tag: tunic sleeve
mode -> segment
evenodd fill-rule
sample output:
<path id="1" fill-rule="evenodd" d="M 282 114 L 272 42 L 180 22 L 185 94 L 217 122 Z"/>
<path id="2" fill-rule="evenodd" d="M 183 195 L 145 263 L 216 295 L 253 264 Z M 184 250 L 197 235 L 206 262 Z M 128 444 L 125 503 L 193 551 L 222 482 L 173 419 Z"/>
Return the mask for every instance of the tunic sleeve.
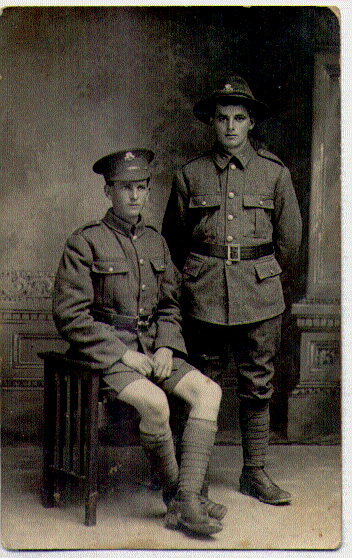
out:
<path id="1" fill-rule="evenodd" d="M 301 216 L 295 191 L 291 179 L 290 173 L 288 169 L 284 167 L 276 184 L 275 193 L 274 220 L 274 239 L 278 259 L 282 268 L 286 268 L 294 261 L 299 249 L 302 237 L 302 223 Z"/>
<path id="2" fill-rule="evenodd" d="M 168 248 L 164 240 L 165 259 L 166 263 L 165 268 L 165 272 L 160 284 L 159 299 L 157 311 L 157 331 L 155 341 L 155 350 L 161 347 L 168 347 L 182 353 L 187 354 L 185 343 L 182 334 L 182 319 L 180 307 L 181 275 L 172 262 Z"/>
<path id="3" fill-rule="evenodd" d="M 94 290 L 91 275 L 91 268 L 93 257 L 89 244 L 81 234 L 75 234 L 67 241 L 55 279 L 53 297 L 53 316 L 55 324 L 62 337 L 66 340 L 88 360 L 101 364 L 108 369 L 121 358 L 128 348 L 118 337 L 116 329 L 112 326 L 95 320 L 90 312 L 94 301 Z"/>
<path id="4" fill-rule="evenodd" d="M 189 252 L 189 234 L 188 217 L 189 195 L 185 179 L 181 171 L 176 174 L 174 178 L 170 196 L 166 209 L 162 229 L 162 233 L 165 238 L 171 254 L 172 260 L 179 270 L 182 270 L 185 261 Z"/>

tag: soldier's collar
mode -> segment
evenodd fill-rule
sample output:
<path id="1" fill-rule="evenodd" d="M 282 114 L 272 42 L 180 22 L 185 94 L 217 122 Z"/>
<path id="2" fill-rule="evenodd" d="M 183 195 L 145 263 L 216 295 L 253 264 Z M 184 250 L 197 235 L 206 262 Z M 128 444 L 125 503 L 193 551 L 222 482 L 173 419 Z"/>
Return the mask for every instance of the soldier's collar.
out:
<path id="1" fill-rule="evenodd" d="M 143 217 L 140 217 L 139 221 L 135 225 L 128 222 L 120 218 L 113 212 L 112 206 L 107 212 L 103 220 L 109 227 L 127 236 L 136 235 L 138 236 L 144 231 L 145 225 Z"/>
<path id="2" fill-rule="evenodd" d="M 215 144 L 212 151 L 212 158 L 215 164 L 222 170 L 228 165 L 231 160 L 235 161 L 236 163 L 239 162 L 239 167 L 244 169 L 255 152 L 255 151 L 248 140 L 245 145 L 235 156 L 225 151 L 223 147 L 218 143 Z"/>

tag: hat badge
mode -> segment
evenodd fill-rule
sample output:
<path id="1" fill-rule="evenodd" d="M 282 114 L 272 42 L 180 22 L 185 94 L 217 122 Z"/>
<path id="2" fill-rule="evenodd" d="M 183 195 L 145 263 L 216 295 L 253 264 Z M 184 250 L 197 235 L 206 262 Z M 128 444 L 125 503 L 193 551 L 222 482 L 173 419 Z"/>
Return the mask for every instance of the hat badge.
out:
<path id="1" fill-rule="evenodd" d="M 135 159 L 135 155 L 131 152 L 127 152 L 124 158 L 124 160 L 130 160 Z"/>
<path id="2" fill-rule="evenodd" d="M 230 84 L 226 84 L 224 87 L 224 89 L 228 92 L 232 92 L 233 90 L 232 85 Z"/>

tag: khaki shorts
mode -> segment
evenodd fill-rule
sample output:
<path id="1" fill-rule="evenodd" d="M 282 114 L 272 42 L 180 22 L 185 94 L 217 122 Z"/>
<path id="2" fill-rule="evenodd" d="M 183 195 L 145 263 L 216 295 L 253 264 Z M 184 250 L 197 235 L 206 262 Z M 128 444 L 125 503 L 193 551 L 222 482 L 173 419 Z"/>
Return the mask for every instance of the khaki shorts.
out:
<path id="1" fill-rule="evenodd" d="M 173 393 L 175 387 L 182 378 L 190 371 L 196 368 L 186 361 L 177 357 L 173 357 L 173 368 L 170 377 L 160 381 L 152 376 L 147 378 L 142 374 L 123 365 L 120 370 L 111 374 L 107 374 L 103 376 L 103 380 L 115 391 L 119 393 L 128 385 L 137 380 L 146 379 L 157 385 L 167 393 Z"/>

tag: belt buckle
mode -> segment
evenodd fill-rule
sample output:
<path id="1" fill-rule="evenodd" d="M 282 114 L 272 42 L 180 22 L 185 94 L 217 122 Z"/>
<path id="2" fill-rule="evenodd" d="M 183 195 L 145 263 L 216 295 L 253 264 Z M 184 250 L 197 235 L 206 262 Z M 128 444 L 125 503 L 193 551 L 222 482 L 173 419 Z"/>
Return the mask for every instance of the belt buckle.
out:
<path id="1" fill-rule="evenodd" d="M 240 244 L 228 244 L 227 247 L 227 261 L 228 265 L 231 265 L 232 262 L 239 262 L 240 260 Z M 232 249 L 236 249 L 236 253 L 235 257 L 232 257 Z"/>

